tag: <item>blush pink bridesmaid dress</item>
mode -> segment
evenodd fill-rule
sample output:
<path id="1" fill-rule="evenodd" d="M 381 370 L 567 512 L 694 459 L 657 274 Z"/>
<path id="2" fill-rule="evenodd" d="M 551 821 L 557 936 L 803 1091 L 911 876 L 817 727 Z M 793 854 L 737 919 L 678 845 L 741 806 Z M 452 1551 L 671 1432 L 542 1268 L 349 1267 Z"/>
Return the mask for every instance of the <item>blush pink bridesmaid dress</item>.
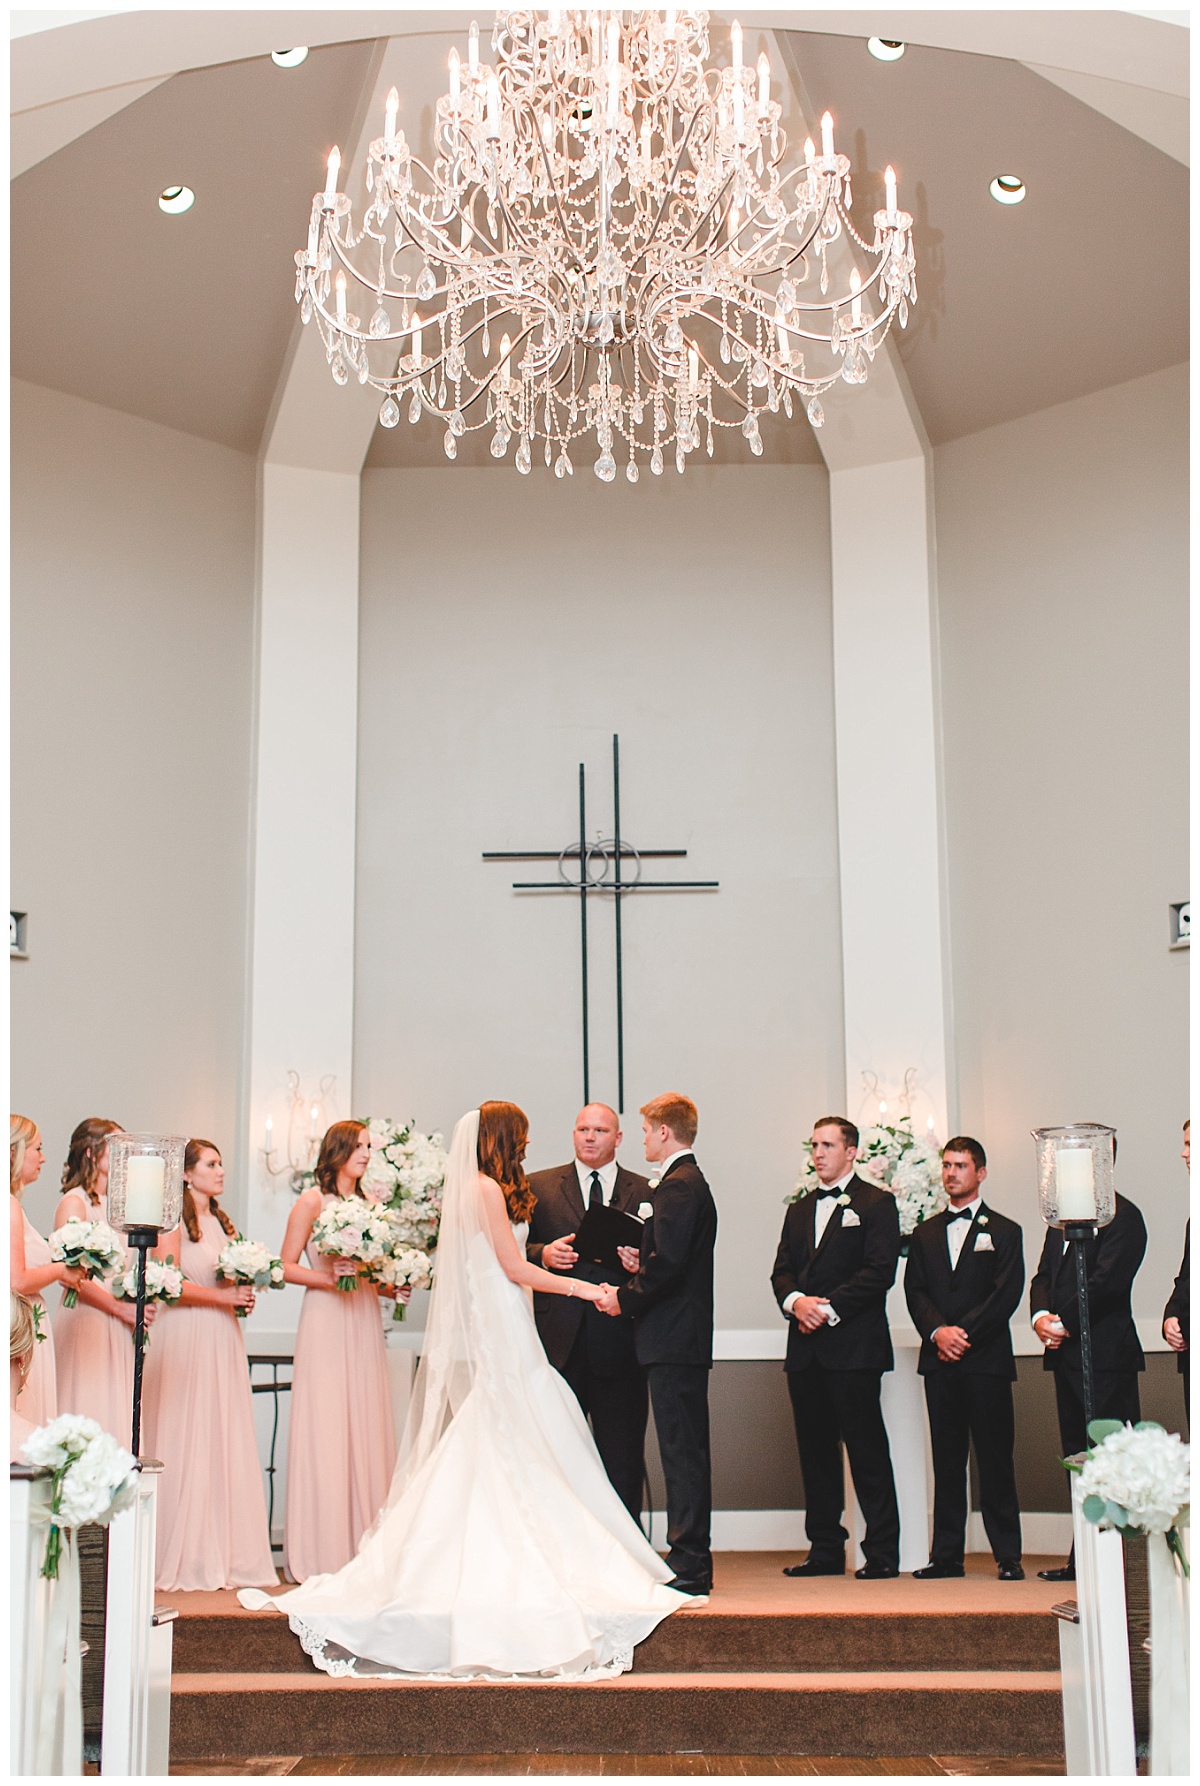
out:
<path id="1" fill-rule="evenodd" d="M 12 1407 L 35 1429 L 54 1419 L 59 1411 L 55 1343 L 47 1308 L 42 1295 L 29 1298 L 37 1313 L 39 1329 L 43 1337 L 35 1343 L 33 1358 L 25 1384 Z M 51 1264 L 50 1244 L 32 1224 L 22 1207 L 22 1215 L 26 1268 Z M 64 1411 L 76 1411 L 64 1406 Z"/>
<path id="2" fill-rule="evenodd" d="M 339 1570 L 357 1553 L 359 1542 L 386 1500 L 396 1459 L 390 1388 L 379 1299 L 371 1287 L 364 1285 L 352 1292 L 305 1290 L 295 1345 L 289 1433 L 285 1536 L 285 1572 L 292 1582 Z M 333 1260 L 311 1248 L 305 1258 L 310 1268 L 333 1279 Z"/>
<path id="3" fill-rule="evenodd" d="M 87 1304 L 82 1297 L 72 1309 L 60 1300 L 53 1317 L 60 1410 L 93 1418 L 125 1447 L 131 1442 L 133 1358 L 132 1328 L 117 1315 Z M 76 1190 L 65 1193 L 59 1207 L 70 1219 L 107 1221 L 107 1206 L 104 1198 L 98 1206 Z"/>
<path id="4" fill-rule="evenodd" d="M 264 1493 L 255 1437 L 250 1384 L 242 1326 L 232 1308 L 175 1305 L 162 1308 L 153 1328 L 143 1375 L 143 1452 L 164 1464 L 158 1492 L 156 1586 L 162 1590 L 182 1591 L 277 1585 L 278 1578 L 271 1552 Z M 214 1215 L 199 1215 L 200 1241 L 192 1242 L 181 1226 L 181 1268 L 191 1283 L 216 1288 L 216 1260 L 229 1239 Z"/>

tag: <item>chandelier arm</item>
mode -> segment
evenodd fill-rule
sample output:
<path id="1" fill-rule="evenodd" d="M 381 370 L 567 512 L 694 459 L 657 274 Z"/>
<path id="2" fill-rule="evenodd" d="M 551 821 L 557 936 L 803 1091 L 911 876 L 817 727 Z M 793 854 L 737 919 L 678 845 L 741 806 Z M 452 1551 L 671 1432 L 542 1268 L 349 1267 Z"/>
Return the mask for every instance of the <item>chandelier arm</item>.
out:
<path id="1" fill-rule="evenodd" d="M 687 125 L 657 216 L 638 259 L 643 257 L 653 242 L 663 218 L 676 180 L 679 174 L 683 156 L 697 119 L 700 115 L 701 107 L 697 106 L 690 118 Z"/>

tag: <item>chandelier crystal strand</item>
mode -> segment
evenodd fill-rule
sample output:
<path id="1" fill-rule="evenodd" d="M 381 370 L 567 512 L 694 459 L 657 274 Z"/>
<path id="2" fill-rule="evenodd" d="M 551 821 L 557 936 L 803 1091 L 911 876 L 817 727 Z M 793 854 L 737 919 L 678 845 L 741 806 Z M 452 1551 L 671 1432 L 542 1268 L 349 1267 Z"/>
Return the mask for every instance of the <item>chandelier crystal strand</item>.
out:
<path id="1" fill-rule="evenodd" d="M 763 452 L 758 416 L 801 400 L 814 428 L 825 421 L 819 397 L 837 382 L 861 385 L 895 317 L 903 328 L 917 296 L 911 215 L 898 209 L 893 169 L 868 243 L 850 222 L 850 160 L 835 151 L 832 116 L 822 117 L 820 153 L 810 139 L 791 160 L 765 54 L 745 66 L 740 25 L 732 26 L 729 67 L 709 66 L 708 14 L 669 8 L 664 11 L 500 11 L 485 64 L 473 24 L 466 63 L 451 49 L 448 91 L 437 101 L 433 168 L 416 156 L 397 127 L 398 94 L 388 94 L 383 135 L 370 144 L 362 224 L 339 186 L 340 152 L 330 153 L 326 189 L 314 197 L 306 249 L 295 256 L 301 318 L 316 321 L 336 383 L 365 382 L 384 394 L 380 424 L 396 427 L 404 397 L 413 423 L 426 411 L 442 419 L 446 456 L 455 459 L 462 435 L 489 428 L 491 455 L 504 459 L 515 436 L 517 471 L 528 474 L 539 440 L 558 478 L 573 475 L 570 446 L 590 434 L 597 477 L 615 482 L 619 455 L 632 483 L 642 456 L 657 476 L 670 449 L 680 472 L 693 451 L 711 454 L 715 428 L 738 428 L 753 456 Z M 839 291 L 826 253 L 842 234 L 861 254 Z"/>

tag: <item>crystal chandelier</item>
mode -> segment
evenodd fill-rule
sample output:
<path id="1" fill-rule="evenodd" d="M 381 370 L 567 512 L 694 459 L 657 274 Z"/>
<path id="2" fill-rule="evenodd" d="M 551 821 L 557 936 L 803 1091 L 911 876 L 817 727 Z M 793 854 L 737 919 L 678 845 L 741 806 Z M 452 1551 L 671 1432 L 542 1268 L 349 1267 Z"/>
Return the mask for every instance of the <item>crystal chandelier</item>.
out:
<path id="1" fill-rule="evenodd" d="M 745 66 L 740 25 L 732 25 L 729 67 L 709 67 L 708 14 L 667 7 L 666 11 L 500 11 L 492 35 L 493 63 L 481 62 L 478 28 L 472 24 L 466 66 L 451 48 L 448 91 L 436 103 L 433 168 L 426 167 L 397 129 L 397 91 L 388 94 L 383 135 L 370 144 L 362 225 L 354 226 L 350 197 L 338 190 L 339 150 L 330 153 L 325 191 L 314 196 L 307 248 L 295 256 L 302 320 L 317 320 L 335 382 L 370 384 L 385 394 L 378 420 L 385 428 L 428 411 L 445 420 L 444 451 L 454 460 L 463 434 L 488 427 L 492 456 L 503 459 L 514 436 L 517 470 L 528 474 L 538 442 L 559 478 L 573 473 L 571 447 L 594 434 L 597 477 L 612 482 L 620 452 L 635 483 L 642 455 L 658 475 L 672 446 L 679 472 L 692 451 L 713 452 L 715 429 L 739 428 L 753 455 L 762 454 L 759 415 L 804 401 L 813 427 L 824 422 L 819 397 L 837 381 L 860 385 L 895 316 L 904 327 L 916 290 L 910 215 L 898 209 L 892 168 L 869 243 L 852 226 L 849 158 L 834 151 L 832 117 L 790 162 L 766 55 Z M 864 257 L 843 282 L 829 263 L 829 249 L 844 232 Z"/>

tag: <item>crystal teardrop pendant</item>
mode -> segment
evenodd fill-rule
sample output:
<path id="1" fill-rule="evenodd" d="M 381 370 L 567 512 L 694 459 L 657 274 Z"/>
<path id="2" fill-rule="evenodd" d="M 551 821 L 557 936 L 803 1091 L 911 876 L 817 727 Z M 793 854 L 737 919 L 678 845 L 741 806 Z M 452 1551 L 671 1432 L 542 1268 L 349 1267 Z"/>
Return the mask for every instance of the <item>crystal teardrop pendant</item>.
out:
<path id="1" fill-rule="evenodd" d="M 677 352 L 682 351 L 684 344 L 684 338 L 682 328 L 676 318 L 668 325 L 664 338 L 664 345 L 670 352 Z"/>
<path id="2" fill-rule="evenodd" d="M 389 395 L 382 404 L 379 414 L 379 422 L 382 427 L 390 429 L 396 427 L 400 420 L 400 409 L 394 398 Z"/>
<path id="3" fill-rule="evenodd" d="M 793 405 L 790 390 L 785 389 L 782 399 L 782 406 L 787 419 L 791 420 L 793 416 Z"/>
<path id="4" fill-rule="evenodd" d="M 300 305 L 300 312 L 302 323 L 306 325 L 311 319 L 313 311 L 313 302 L 311 291 L 306 289 Z"/>
<path id="5" fill-rule="evenodd" d="M 610 483 L 615 479 L 616 473 L 615 461 L 611 453 L 606 450 L 596 461 L 594 467 L 595 474 L 603 483 Z"/>
<path id="6" fill-rule="evenodd" d="M 808 402 L 806 413 L 811 425 L 815 428 L 820 428 L 824 423 L 825 418 L 823 409 L 819 401 L 815 397 Z"/>
<path id="7" fill-rule="evenodd" d="M 763 451 L 763 444 L 760 433 L 756 427 L 753 433 L 748 437 L 750 449 L 753 455 L 757 457 L 762 455 Z"/>
<path id="8" fill-rule="evenodd" d="M 528 475 L 531 469 L 531 451 L 528 436 L 522 435 L 520 443 L 515 456 L 515 462 L 518 472 L 524 475 Z"/>
<path id="9" fill-rule="evenodd" d="M 339 348 L 334 356 L 331 368 L 334 382 L 340 386 L 344 386 L 348 383 L 349 375 L 346 363 Z"/>
<path id="10" fill-rule="evenodd" d="M 719 352 L 722 363 L 729 364 L 731 356 L 728 337 L 723 333 L 721 338 Z"/>
<path id="11" fill-rule="evenodd" d="M 414 425 L 419 421 L 422 411 L 421 398 L 419 392 L 414 392 L 410 404 L 408 417 L 409 423 Z"/>
<path id="12" fill-rule="evenodd" d="M 376 309 L 371 318 L 369 327 L 371 335 L 376 338 L 388 335 L 391 330 L 391 320 L 388 312 L 381 304 Z"/>
<path id="13" fill-rule="evenodd" d="M 556 478 L 561 479 L 568 475 L 573 475 L 573 468 L 565 447 L 562 447 L 554 466 L 554 471 Z"/>
<path id="14" fill-rule="evenodd" d="M 436 293 L 436 281 L 430 265 L 426 262 L 418 278 L 415 290 L 418 299 L 424 301 L 431 299 Z"/>
<path id="15" fill-rule="evenodd" d="M 686 461 L 686 454 L 682 442 L 677 442 L 675 460 L 677 472 L 682 475 L 685 469 Z"/>
<path id="16" fill-rule="evenodd" d="M 505 457 L 509 436 L 507 430 L 502 427 L 498 427 L 490 443 L 490 452 L 492 457 L 499 459 Z"/>
<path id="17" fill-rule="evenodd" d="M 451 430 L 447 428 L 443 440 L 444 451 L 447 458 L 452 461 L 457 458 L 457 442 L 455 436 Z"/>
<path id="18" fill-rule="evenodd" d="M 636 484 L 639 478 L 639 469 L 636 460 L 632 458 L 628 462 L 626 468 L 626 474 L 627 481 L 631 484 Z"/>
<path id="19" fill-rule="evenodd" d="M 456 407 L 449 419 L 449 429 L 456 436 L 462 436 L 465 431 L 465 421 L 461 409 Z"/>
<path id="20" fill-rule="evenodd" d="M 650 465 L 652 474 L 656 476 L 662 475 L 663 469 L 663 454 L 660 446 L 655 445 L 652 453 Z"/>

